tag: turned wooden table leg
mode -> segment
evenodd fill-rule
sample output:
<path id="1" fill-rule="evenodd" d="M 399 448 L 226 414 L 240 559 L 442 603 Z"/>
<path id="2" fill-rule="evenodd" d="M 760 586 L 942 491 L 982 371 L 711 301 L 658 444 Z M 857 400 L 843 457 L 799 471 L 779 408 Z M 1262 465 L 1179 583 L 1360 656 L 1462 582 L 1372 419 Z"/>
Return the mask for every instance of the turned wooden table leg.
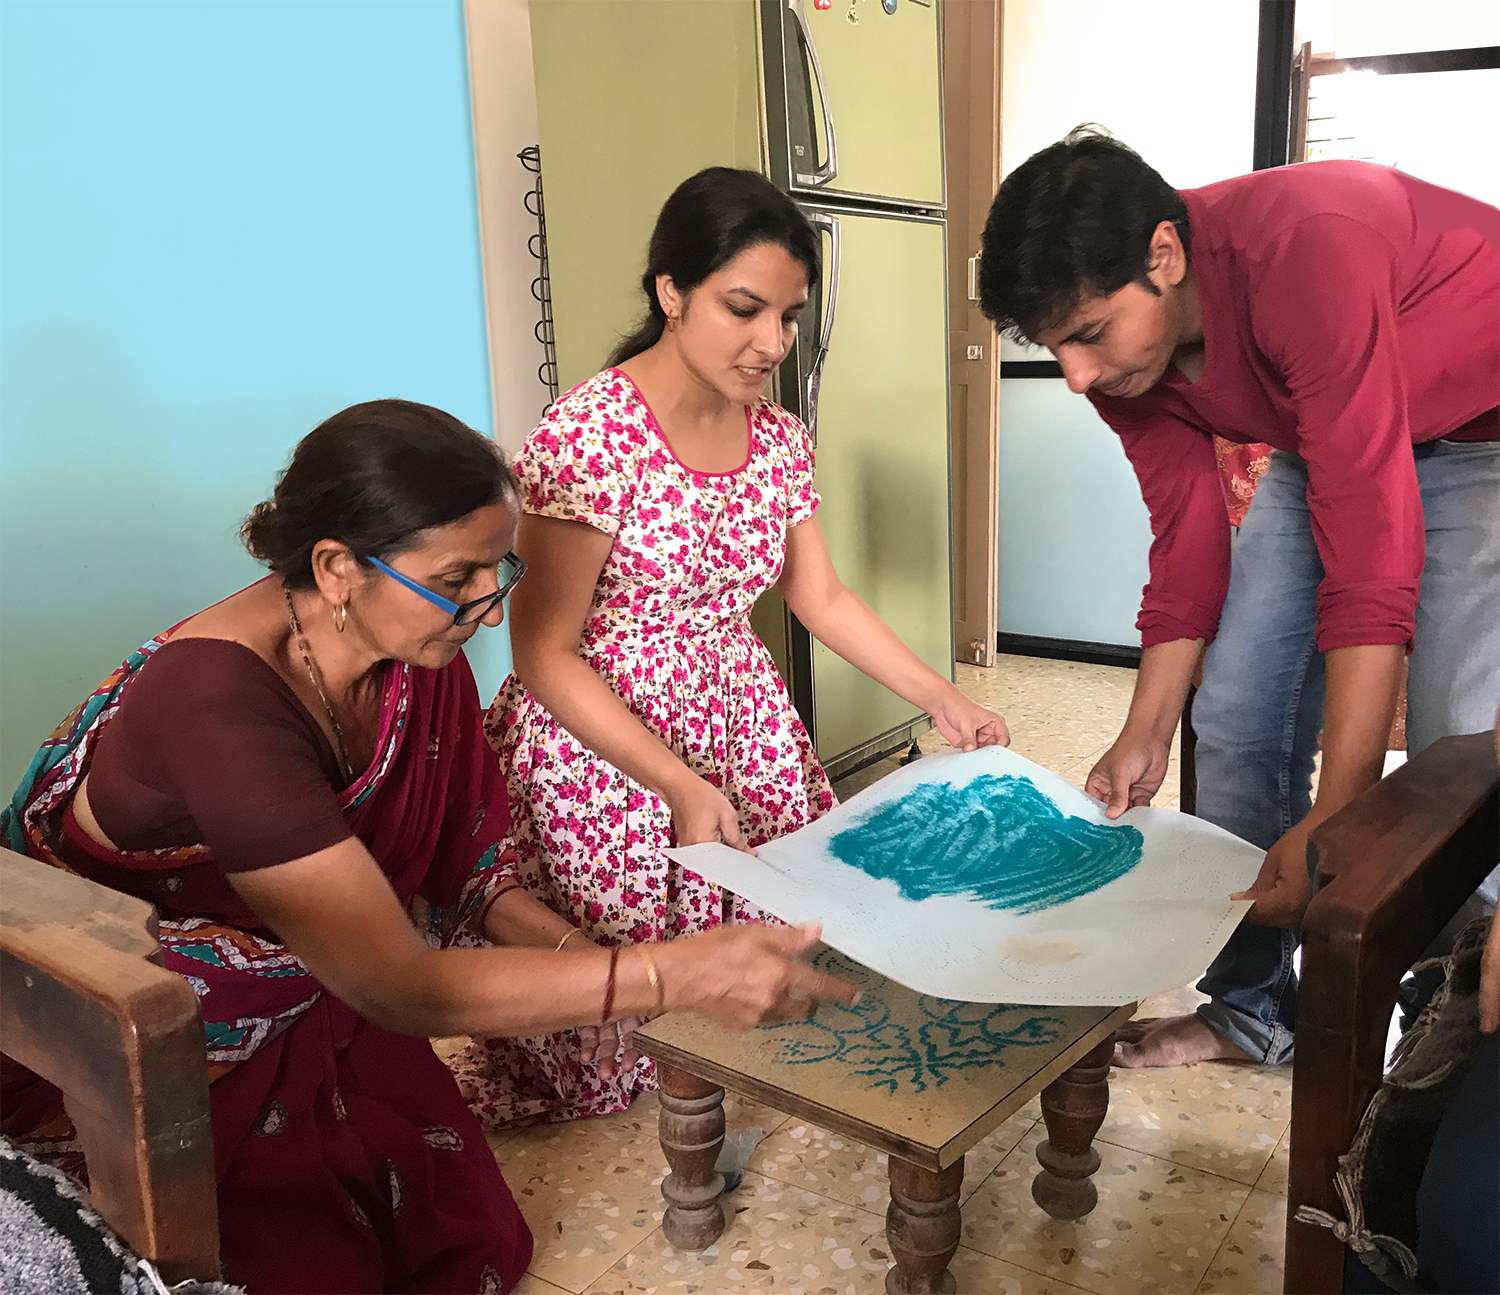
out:
<path id="1" fill-rule="evenodd" d="M 694 1075 L 658 1062 L 657 1073 L 660 1089 L 659 1140 L 671 1171 L 660 1189 L 667 1203 L 662 1230 L 672 1246 L 685 1251 L 701 1250 L 713 1244 L 724 1230 L 725 1220 L 720 1200 L 724 1178 L 714 1168 L 724 1140 L 725 1122 L 723 1107 L 724 1090 Z"/>
<path id="2" fill-rule="evenodd" d="M 889 1163 L 891 1199 L 887 1214 L 887 1238 L 895 1263 L 886 1276 L 886 1291 L 891 1295 L 953 1295 L 957 1285 L 947 1266 L 958 1246 L 961 1233 L 959 1199 L 963 1176 L 963 1158 L 939 1172 L 922 1168 L 891 1156 Z"/>
<path id="3" fill-rule="evenodd" d="M 1048 1135 L 1035 1152 L 1042 1167 L 1032 1182 L 1032 1195 L 1037 1204 L 1054 1218 L 1075 1219 L 1088 1214 L 1097 1205 L 1098 1191 L 1091 1177 L 1100 1166 L 1100 1157 L 1091 1144 L 1108 1110 L 1108 1074 L 1115 1040 L 1112 1033 L 1042 1091 L 1041 1104 Z"/>

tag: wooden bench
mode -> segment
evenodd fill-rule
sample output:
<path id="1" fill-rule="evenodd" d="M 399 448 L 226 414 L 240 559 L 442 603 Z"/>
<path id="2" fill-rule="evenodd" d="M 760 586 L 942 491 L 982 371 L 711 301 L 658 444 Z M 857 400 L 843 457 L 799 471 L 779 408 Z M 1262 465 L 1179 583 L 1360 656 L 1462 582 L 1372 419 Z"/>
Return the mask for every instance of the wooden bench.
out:
<path id="1" fill-rule="evenodd" d="M 94 1207 L 137 1253 L 154 1263 L 167 1283 L 219 1277 L 217 1208 L 204 1033 L 195 993 L 183 978 L 160 967 L 156 911 L 145 902 L 0 848 L 0 1051 L 61 1089 L 84 1154 Z"/>

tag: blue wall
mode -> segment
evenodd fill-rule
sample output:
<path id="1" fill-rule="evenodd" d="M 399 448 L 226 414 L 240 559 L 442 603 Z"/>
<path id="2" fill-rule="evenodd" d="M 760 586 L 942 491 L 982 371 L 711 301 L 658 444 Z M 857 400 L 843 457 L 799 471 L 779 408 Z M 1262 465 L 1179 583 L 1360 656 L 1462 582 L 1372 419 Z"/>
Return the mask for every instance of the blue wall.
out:
<path id="1" fill-rule="evenodd" d="M 1137 481 L 1119 440 L 1082 396 L 1071 393 L 1062 379 L 1001 379 L 999 405 L 998 627 L 1002 632 L 1132 646 L 1141 643 L 1135 622 L 1148 572 L 1151 526 Z"/>
<path id="2" fill-rule="evenodd" d="M 6 796 L 41 737 L 136 644 L 258 576 L 236 537 L 238 521 L 269 491 L 297 438 L 331 412 L 358 400 L 397 395 L 441 406 L 488 433 L 491 414 L 464 32 L 460 0 L 68 3 L 3 0 L 0 13 L 0 773 Z M 469 649 L 486 700 L 508 669 L 505 635 L 486 630 Z"/>

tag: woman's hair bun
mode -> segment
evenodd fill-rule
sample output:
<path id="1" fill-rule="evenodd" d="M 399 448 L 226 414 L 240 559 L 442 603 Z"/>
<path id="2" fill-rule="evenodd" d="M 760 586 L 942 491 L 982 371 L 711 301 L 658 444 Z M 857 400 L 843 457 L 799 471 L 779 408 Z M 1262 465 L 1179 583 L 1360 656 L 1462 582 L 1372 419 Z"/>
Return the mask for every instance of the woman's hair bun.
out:
<path id="1" fill-rule="evenodd" d="M 295 588 L 313 588 L 312 550 L 321 539 L 338 540 L 360 556 L 385 559 L 415 545 L 424 531 L 456 522 L 481 507 L 518 500 L 517 486 L 504 454 L 494 442 L 441 410 L 409 401 L 389 399 L 354 405 L 332 416 L 300 440 L 270 499 L 257 504 L 239 531 L 249 553 Z"/>

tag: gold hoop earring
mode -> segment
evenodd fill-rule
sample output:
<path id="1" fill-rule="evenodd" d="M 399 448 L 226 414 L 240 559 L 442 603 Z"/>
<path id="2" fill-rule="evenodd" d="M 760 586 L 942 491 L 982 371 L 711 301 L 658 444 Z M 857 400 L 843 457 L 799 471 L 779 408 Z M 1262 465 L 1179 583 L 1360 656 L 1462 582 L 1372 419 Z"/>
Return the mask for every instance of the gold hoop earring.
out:
<path id="1" fill-rule="evenodd" d="M 347 615 L 347 603 L 341 603 L 336 610 L 334 618 L 336 630 L 340 634 L 344 632 Z"/>
<path id="2" fill-rule="evenodd" d="M 668 331 L 675 331 L 678 324 L 678 316 L 669 316 L 667 320 L 667 325 Z"/>

